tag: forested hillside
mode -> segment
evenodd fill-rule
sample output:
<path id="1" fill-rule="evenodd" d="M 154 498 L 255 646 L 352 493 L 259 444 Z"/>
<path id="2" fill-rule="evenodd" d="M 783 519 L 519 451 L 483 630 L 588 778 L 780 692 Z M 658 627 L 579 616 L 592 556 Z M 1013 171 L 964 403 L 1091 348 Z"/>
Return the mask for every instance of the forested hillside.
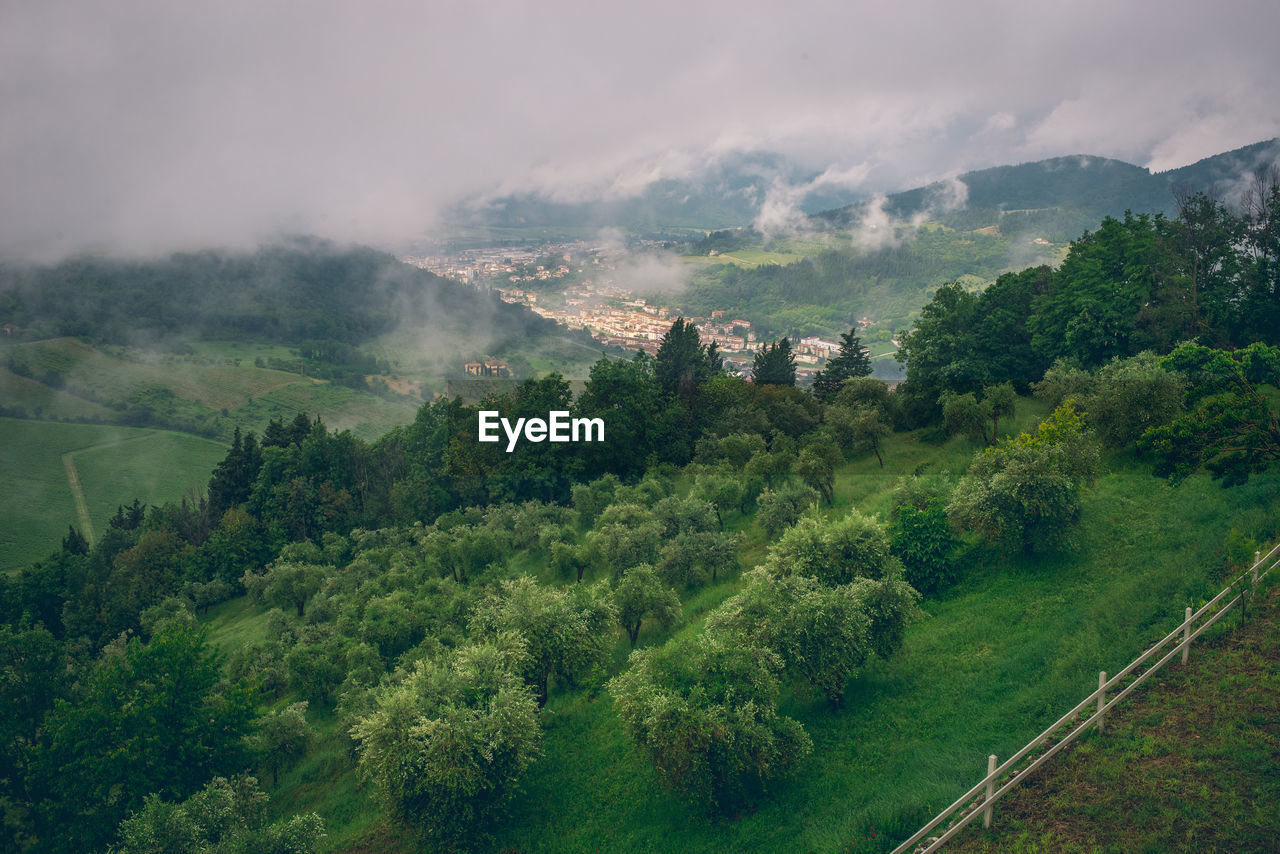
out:
<path id="1" fill-rule="evenodd" d="M 77 336 L 93 342 L 148 344 L 206 339 L 268 340 L 289 345 L 320 341 L 331 350 L 362 343 L 402 325 L 424 327 L 438 335 L 495 338 L 497 349 L 512 341 L 562 334 L 552 323 L 489 296 L 406 265 L 387 254 L 365 248 L 346 249 L 318 241 L 299 240 L 246 255 L 213 251 L 177 254 L 163 260 L 132 261 L 79 256 L 52 267 L 0 267 L 0 317 L 27 337 Z"/>
<path id="2" fill-rule="evenodd" d="M 369 442 L 304 414 L 272 420 L 262 433 L 237 431 L 202 495 L 157 507 L 122 505 L 92 545 L 74 526 L 40 563 L 0 582 L 6 730 L 0 769 L 7 849 L 38 851 L 151 851 L 171 834 L 253 850 L 743 849 L 796 844 L 820 850 L 884 851 L 970 781 L 986 752 L 1020 744 L 1085 688 L 1086 676 L 1132 654 L 1279 528 L 1280 185 L 1262 183 L 1241 208 L 1193 195 L 1177 215 L 1110 218 L 1071 244 L 1062 265 L 1008 273 L 981 294 L 943 284 L 902 343 L 908 379 L 895 390 L 872 377 L 855 329 L 813 392 L 797 389 L 787 340 L 762 350 L 751 382 L 727 374 L 691 325 L 675 322 L 655 356 L 598 360 L 580 395 L 554 372 L 474 404 L 442 399 L 421 407 L 413 421 Z M 480 409 L 523 424 L 557 410 L 605 423 L 604 442 L 479 441 Z M 992 696 L 1006 697 L 1017 713 L 997 713 Z"/>

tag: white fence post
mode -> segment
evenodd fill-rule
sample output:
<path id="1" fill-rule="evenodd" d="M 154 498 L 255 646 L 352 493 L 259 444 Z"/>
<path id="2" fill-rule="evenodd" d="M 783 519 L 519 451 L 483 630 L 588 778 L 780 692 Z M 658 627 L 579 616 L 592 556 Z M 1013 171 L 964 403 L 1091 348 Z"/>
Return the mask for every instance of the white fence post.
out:
<path id="1" fill-rule="evenodd" d="M 1181 663 L 1185 665 L 1188 661 L 1189 654 L 1190 634 L 1190 626 L 1192 611 L 1192 607 L 1186 606 L 1183 628 L 1183 643 L 1181 657 Z"/>
<path id="2" fill-rule="evenodd" d="M 986 804 L 983 814 L 983 825 L 984 829 L 989 829 L 991 825 L 993 807 L 991 803 L 994 793 L 994 780 L 990 778 L 997 768 L 997 756 L 993 754 L 988 757 L 987 775 L 988 779 L 986 784 L 985 797 Z"/>
<path id="3" fill-rule="evenodd" d="M 1106 701 L 1106 694 L 1105 687 L 1107 679 L 1106 671 L 1100 671 L 1099 676 L 1098 683 L 1096 715 L 1098 719 L 1096 724 L 1100 732 L 1103 725 L 1102 711 Z"/>

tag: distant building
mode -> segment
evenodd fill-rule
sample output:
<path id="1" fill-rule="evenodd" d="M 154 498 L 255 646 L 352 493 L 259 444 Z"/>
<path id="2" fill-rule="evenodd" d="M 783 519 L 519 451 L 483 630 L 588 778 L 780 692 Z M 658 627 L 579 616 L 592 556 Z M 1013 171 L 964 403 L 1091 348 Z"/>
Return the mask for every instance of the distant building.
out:
<path id="1" fill-rule="evenodd" d="M 466 363 L 464 367 L 465 372 L 470 376 L 500 378 L 510 378 L 512 374 L 507 363 L 499 360 L 488 360 L 481 362 Z"/>

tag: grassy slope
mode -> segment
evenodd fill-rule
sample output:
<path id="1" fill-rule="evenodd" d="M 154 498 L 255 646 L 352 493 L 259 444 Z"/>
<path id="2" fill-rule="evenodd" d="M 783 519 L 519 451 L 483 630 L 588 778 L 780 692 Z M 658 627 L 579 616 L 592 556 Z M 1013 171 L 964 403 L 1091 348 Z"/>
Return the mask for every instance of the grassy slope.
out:
<path id="1" fill-rule="evenodd" d="M 82 419 L 97 418 L 109 421 L 115 414 L 108 408 L 65 391 L 52 388 L 34 379 L 20 376 L 4 368 L 0 368 L 0 401 L 4 406 L 24 410 L 29 413 L 38 413 L 44 417 Z"/>
<path id="2" fill-rule="evenodd" d="M 225 455 L 225 449 L 216 443 L 183 434 L 147 429 L 43 422 L 0 418 L 0 468 L 5 472 L 6 488 L 0 496 L 0 568 L 11 570 L 41 558 L 56 549 L 69 524 L 78 521 L 62 458 L 63 454 L 73 454 L 94 527 L 101 530 L 118 505 L 137 498 L 148 504 L 181 498 L 190 486 L 205 484 L 214 464 Z"/>
<path id="3" fill-rule="evenodd" d="M 1011 559 L 994 550 L 979 547 L 968 553 L 965 581 L 939 600 L 927 600 L 900 653 L 890 661 L 873 663 L 851 687 L 845 708 L 834 713 L 821 701 L 786 695 L 783 710 L 801 721 L 814 739 L 815 753 L 796 777 L 773 784 L 767 796 L 747 814 L 710 820 L 658 786 L 650 764 L 634 750 L 616 718 L 607 694 L 554 693 L 545 715 L 546 757 L 532 767 L 507 819 L 495 832 L 499 847 L 518 851 L 837 851 L 884 851 L 971 785 L 991 752 L 1007 756 L 1090 690 L 1099 669 L 1115 669 L 1175 624 L 1185 604 L 1196 604 L 1216 590 L 1221 544 L 1231 525 L 1255 536 L 1272 536 L 1280 510 L 1280 475 L 1258 478 L 1246 487 L 1226 491 L 1198 476 L 1175 491 L 1121 455 L 1087 497 L 1077 551 L 1046 557 Z M 414 847 L 383 820 L 366 792 L 355 789 L 351 759 L 330 718 L 317 709 L 312 716 L 329 737 L 283 778 L 272 804 L 281 814 L 314 809 L 326 817 L 335 851 L 411 851 Z M 958 439 L 938 448 L 905 434 L 889 440 L 883 471 L 867 456 L 841 469 L 834 514 L 853 506 L 870 513 L 887 513 L 893 482 L 901 473 L 961 471 L 973 449 Z M 260 631 L 258 610 L 233 603 L 214 618 L 214 630 L 227 644 L 243 632 Z M 701 615 L 735 591 L 737 579 L 729 579 L 686 600 L 687 631 L 697 630 Z M 742 561 L 752 565 L 764 555 L 763 536 L 748 519 L 733 517 L 726 521 L 746 534 Z M 1015 427 L 1027 424 L 1039 411 L 1026 403 Z M 640 643 L 660 643 L 664 637 L 646 627 Z M 614 663 L 622 666 L 627 649 L 620 639 Z"/>
<path id="4" fill-rule="evenodd" d="M 1172 666 L 1108 719 L 1106 734 L 1089 736 L 1065 756 L 997 805 L 995 826 L 989 831 L 969 831 L 949 850 L 973 854 L 993 852 L 1218 852 L 1271 851 L 1280 832 L 1280 774 L 1280 668 L 1280 588 L 1273 587 L 1244 625 L 1227 636 L 1196 644 L 1188 668 Z M 1231 627 L 1237 627 L 1237 617 L 1227 617 Z"/>
<path id="5" fill-rule="evenodd" d="M 227 454 L 226 446 L 217 442 L 170 431 L 147 430 L 144 436 L 116 443 L 98 444 L 76 452 L 74 456 L 90 513 L 96 527 L 100 530 L 119 505 L 131 503 L 136 497 L 149 504 L 158 504 L 179 499 L 204 489 L 214 468 Z"/>

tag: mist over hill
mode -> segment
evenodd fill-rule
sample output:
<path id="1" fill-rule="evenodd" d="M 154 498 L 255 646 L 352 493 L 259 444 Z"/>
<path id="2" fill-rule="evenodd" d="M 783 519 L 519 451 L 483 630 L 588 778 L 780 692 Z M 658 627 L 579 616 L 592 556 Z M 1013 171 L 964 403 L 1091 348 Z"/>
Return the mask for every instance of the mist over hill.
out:
<path id="1" fill-rule="evenodd" d="M 449 217 L 454 226 L 514 229 L 607 227 L 645 233 L 684 228 L 719 229 L 734 226 L 768 226 L 780 217 L 812 215 L 818 225 L 849 225 L 882 200 L 885 213 L 903 220 L 935 212 L 941 204 L 949 210 L 1056 213 L 1055 229 L 1074 237 L 1106 216 L 1121 216 L 1125 210 L 1169 213 L 1174 207 L 1173 190 L 1182 187 L 1210 191 L 1227 198 L 1238 191 L 1242 179 L 1280 158 L 1280 140 L 1272 139 L 1199 160 L 1181 168 L 1157 172 L 1121 160 L 1089 154 L 1060 157 L 966 172 L 957 177 L 884 195 L 873 194 L 874 185 L 867 169 L 813 168 L 775 152 L 739 152 L 680 166 L 650 181 L 653 175 L 619 176 L 613 184 L 592 191 L 576 190 L 574 199 L 558 198 L 549 191 L 513 193 L 457 207 Z M 964 185 L 957 199 L 957 181 Z"/>
<path id="2" fill-rule="evenodd" d="M 52 266 L 0 267 L 0 322 L 12 324 L 23 338 L 73 336 L 96 342 L 144 346 L 201 339 L 255 339 L 290 345 L 319 340 L 354 346 L 399 329 L 419 330 L 423 350 L 497 351 L 509 345 L 533 346 L 544 338 L 579 337 L 525 310 L 502 302 L 496 297 L 405 264 L 386 253 L 364 247 L 343 247 L 314 239 L 298 239 L 246 253 L 211 251 L 175 254 L 157 259 L 124 259 L 77 256 Z"/>

